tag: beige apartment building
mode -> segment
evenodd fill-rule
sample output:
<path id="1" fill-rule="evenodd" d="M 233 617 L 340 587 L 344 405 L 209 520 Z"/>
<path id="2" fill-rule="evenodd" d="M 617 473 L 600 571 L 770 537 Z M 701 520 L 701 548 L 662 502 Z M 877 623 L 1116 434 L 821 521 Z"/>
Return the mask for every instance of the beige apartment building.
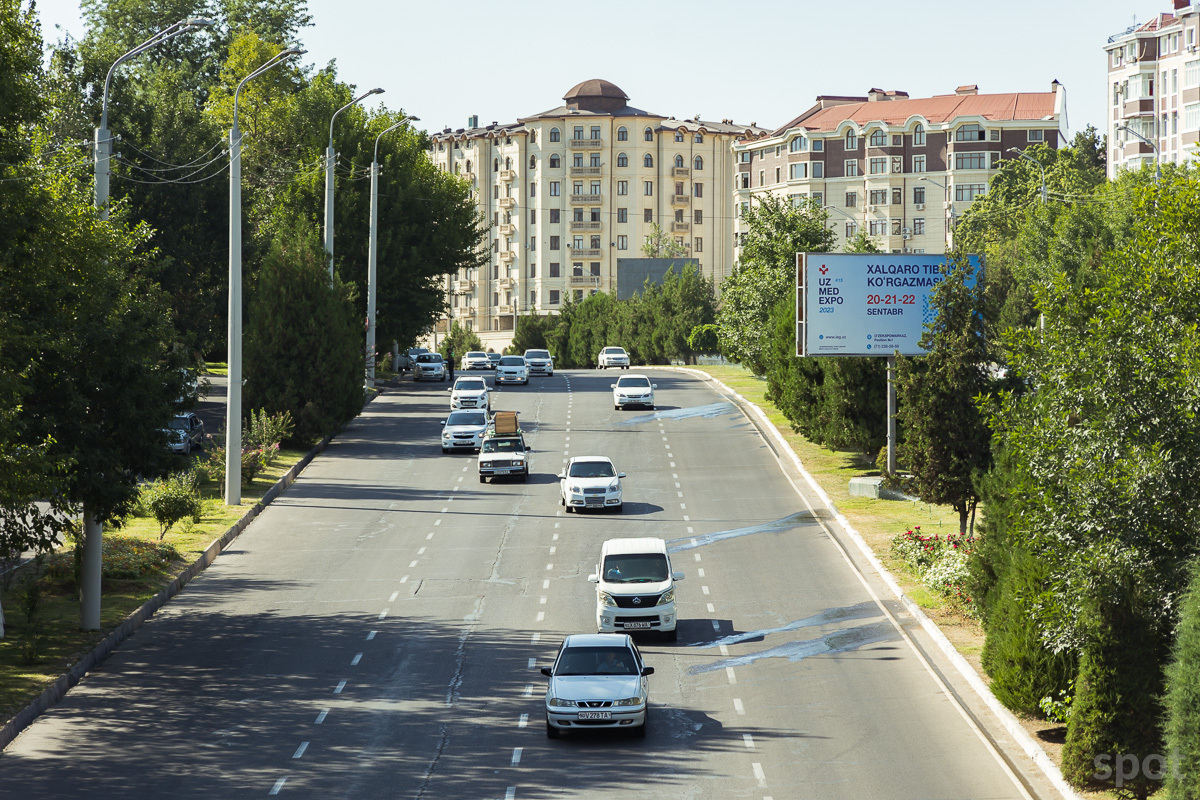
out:
<path id="1" fill-rule="evenodd" d="M 733 270 L 734 169 L 731 147 L 735 139 L 762 135 L 766 130 L 725 120 L 678 119 L 633 108 L 626 93 L 608 81 L 592 79 L 570 88 L 561 106 L 508 123 L 482 126 L 472 117 L 467 128 L 432 134 L 431 158 L 435 165 L 470 182 L 482 217 L 491 224 L 488 267 L 463 271 L 447 280 L 449 319 L 477 332 L 487 347 L 498 351 L 510 344 L 518 315 L 552 315 L 567 301 L 600 291 L 616 293 L 619 258 L 642 258 L 642 244 L 655 223 L 674 238 L 705 275 L 718 282 Z"/>
<path id="2" fill-rule="evenodd" d="M 975 85 L 961 86 L 952 94 L 912 99 L 904 92 L 873 89 L 865 96 L 820 96 L 812 107 L 771 133 L 744 137 L 733 148 L 737 169 L 733 199 L 740 210 L 765 194 L 788 198 L 795 204 L 812 197 L 827 208 L 838 239 L 836 250 L 862 230 L 883 250 L 892 252 L 937 253 L 950 246 L 955 221 L 986 189 L 1003 162 L 1031 145 L 1062 146 L 1066 134 L 1065 89 L 1055 80 L 1047 93 L 980 94 Z"/>
<path id="3" fill-rule="evenodd" d="M 1108 174 L 1111 179 L 1121 170 L 1156 161 L 1179 164 L 1197 155 L 1200 124 L 1200 9 L 1185 0 L 1174 0 L 1174 13 L 1162 13 L 1109 38 L 1105 48 L 1107 57 L 1110 111 L 1107 124 L 1109 148 Z"/>

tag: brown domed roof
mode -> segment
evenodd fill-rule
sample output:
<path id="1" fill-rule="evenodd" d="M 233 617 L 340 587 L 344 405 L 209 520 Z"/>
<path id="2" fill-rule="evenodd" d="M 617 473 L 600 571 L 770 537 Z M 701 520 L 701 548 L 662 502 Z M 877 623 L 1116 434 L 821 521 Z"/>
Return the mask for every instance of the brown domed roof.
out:
<path id="1" fill-rule="evenodd" d="M 610 112 L 619 110 L 625 106 L 629 98 L 621 89 L 611 82 L 600 79 L 591 79 L 580 83 L 570 89 L 563 97 L 568 106 L 588 111 Z"/>

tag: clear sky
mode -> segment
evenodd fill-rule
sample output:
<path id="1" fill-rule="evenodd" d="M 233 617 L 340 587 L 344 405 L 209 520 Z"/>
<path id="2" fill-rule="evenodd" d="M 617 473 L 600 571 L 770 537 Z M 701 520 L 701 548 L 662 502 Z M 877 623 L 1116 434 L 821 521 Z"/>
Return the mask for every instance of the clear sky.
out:
<path id="1" fill-rule="evenodd" d="M 779 126 L 810 106 L 818 94 L 863 95 L 871 88 L 907 91 L 913 98 L 953 92 L 958 85 L 977 84 L 981 93 L 1048 91 L 1055 78 L 1067 88 L 1068 129 L 1072 135 L 1092 123 L 1102 132 L 1107 93 L 1103 48 L 1109 36 L 1173 8 L 1171 0 L 1010 0 L 993 4 L 948 0 L 909 2 L 816 2 L 801 0 L 743 5 L 725 0 L 589 0 L 583 2 L 378 0 L 308 0 L 314 24 L 302 34 L 308 63 L 321 67 L 335 60 L 339 78 L 364 90 L 378 85 L 387 91 L 378 99 L 389 108 L 419 116 L 424 129 L 461 128 L 474 113 L 482 123 L 507 122 L 561 105 L 561 97 L 576 82 L 603 77 L 624 89 L 633 106 L 658 114 Z M 77 0 L 37 0 L 45 39 L 58 39 L 57 24 L 77 38 L 84 33 Z"/>

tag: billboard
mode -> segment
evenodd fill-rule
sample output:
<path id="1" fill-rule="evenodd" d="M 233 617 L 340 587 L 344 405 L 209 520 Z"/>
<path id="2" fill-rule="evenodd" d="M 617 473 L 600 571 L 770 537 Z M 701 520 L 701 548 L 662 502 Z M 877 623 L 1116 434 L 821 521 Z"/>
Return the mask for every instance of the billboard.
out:
<path id="1" fill-rule="evenodd" d="M 904 355 L 921 355 L 926 353 L 919 343 L 925 327 L 935 316 L 931 301 L 934 287 L 944 279 L 945 254 L 878 253 L 866 254 L 797 253 L 796 344 L 798 356 L 890 356 L 897 352 Z M 979 256 L 969 254 L 968 258 L 973 268 L 972 283 L 979 277 Z"/>

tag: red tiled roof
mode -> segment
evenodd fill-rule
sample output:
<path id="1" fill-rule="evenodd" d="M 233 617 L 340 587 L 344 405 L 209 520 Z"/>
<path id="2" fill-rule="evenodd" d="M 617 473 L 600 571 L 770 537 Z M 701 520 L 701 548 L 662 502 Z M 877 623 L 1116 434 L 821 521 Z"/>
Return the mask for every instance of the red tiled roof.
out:
<path id="1" fill-rule="evenodd" d="M 922 117 L 931 123 L 943 123 L 961 116 L 977 116 L 994 121 L 1019 120 L 1037 120 L 1054 114 L 1055 94 L 1051 92 L 1039 93 L 976 94 L 972 95 L 940 95 L 929 98 L 906 99 L 842 104 L 819 110 L 808 117 L 789 123 L 789 127 L 798 124 L 811 130 L 834 131 L 843 121 L 850 120 L 859 125 L 879 120 L 889 125 L 901 125 L 913 116 Z M 787 128 L 774 132 L 780 134 Z"/>

